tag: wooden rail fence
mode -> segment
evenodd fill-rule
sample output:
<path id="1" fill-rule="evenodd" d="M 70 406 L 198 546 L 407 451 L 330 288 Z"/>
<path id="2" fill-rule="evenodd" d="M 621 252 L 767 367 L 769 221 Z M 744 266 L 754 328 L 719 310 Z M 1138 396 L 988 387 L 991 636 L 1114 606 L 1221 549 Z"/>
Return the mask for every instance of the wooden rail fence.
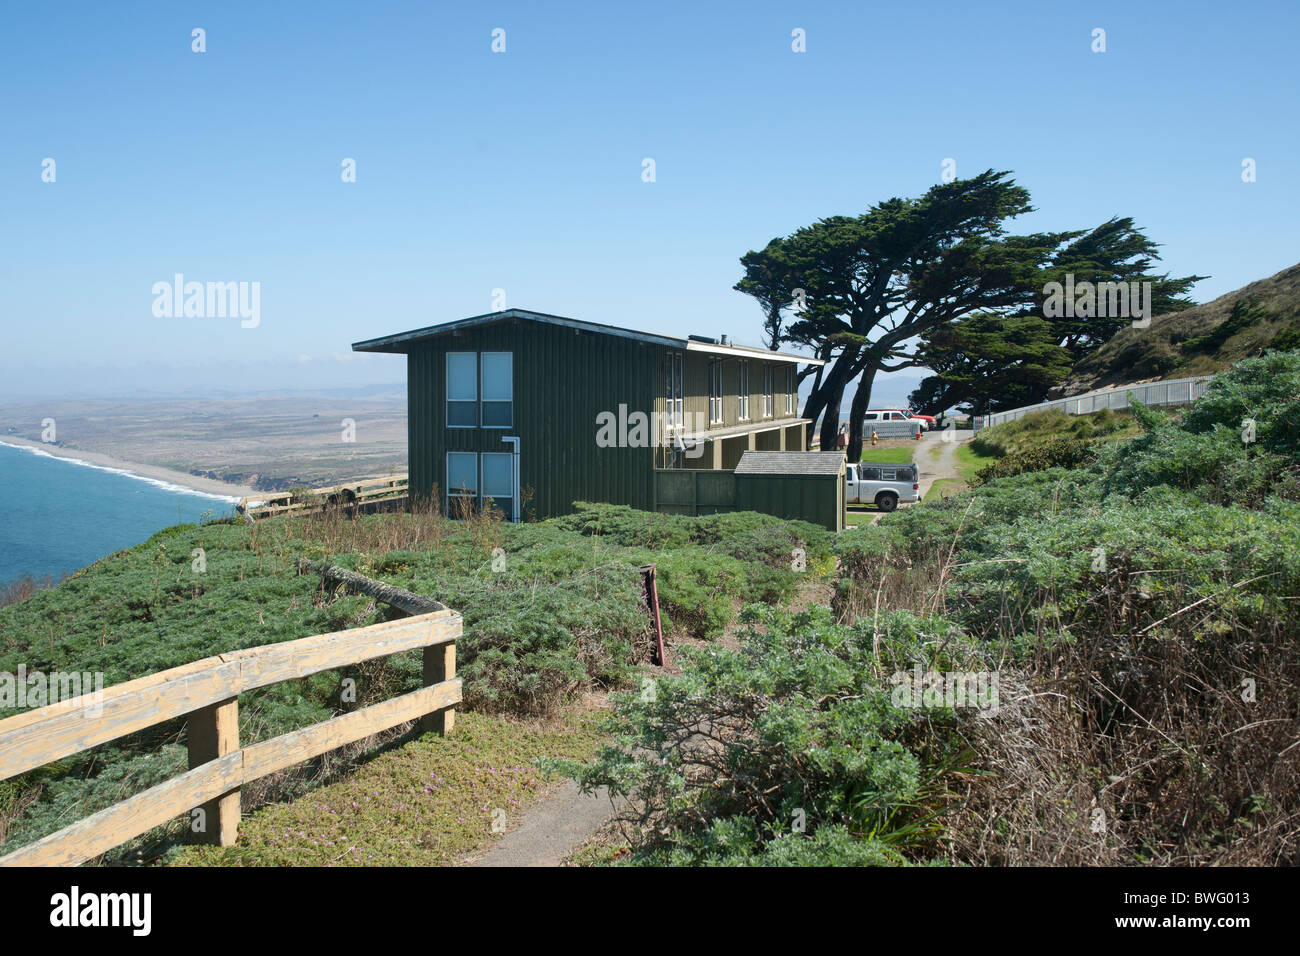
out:
<path id="1" fill-rule="evenodd" d="M 240 818 L 240 787 L 258 778 L 408 721 L 420 720 L 422 729 L 451 733 L 455 706 L 462 698 L 462 681 L 455 676 L 455 644 L 462 631 L 461 615 L 445 608 L 413 617 L 220 655 L 120 684 L 102 691 L 0 720 L 0 781 L 168 720 L 187 716 L 190 770 L 0 858 L 0 866 L 78 865 L 187 812 L 204 823 L 196 839 L 226 847 L 234 843 Z M 238 737 L 238 695 L 246 691 L 417 648 L 424 648 L 424 688 L 242 749 Z"/>
<path id="2" fill-rule="evenodd" d="M 406 499 L 408 494 L 408 475 L 401 474 L 312 489 L 296 494 L 292 491 L 243 497 L 236 504 L 236 512 L 251 519 L 255 519 L 320 510 L 333 505 L 356 509 L 376 508 L 387 502 L 395 504 Z"/>

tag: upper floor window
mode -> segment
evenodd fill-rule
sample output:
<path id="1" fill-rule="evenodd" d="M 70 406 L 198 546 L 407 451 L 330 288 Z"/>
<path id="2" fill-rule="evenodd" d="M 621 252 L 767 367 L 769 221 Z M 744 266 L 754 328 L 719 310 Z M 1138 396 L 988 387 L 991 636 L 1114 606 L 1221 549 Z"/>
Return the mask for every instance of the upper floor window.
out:
<path id="1" fill-rule="evenodd" d="M 486 428 L 507 428 L 513 426 L 513 365 L 511 352 L 483 352 L 481 356 L 482 382 L 482 425 Z"/>
<path id="2" fill-rule="evenodd" d="M 448 352 L 446 356 L 446 426 L 454 428 L 473 428 L 477 426 L 478 382 L 476 352 Z"/>
<path id="3" fill-rule="evenodd" d="M 763 408 L 762 413 L 764 418 L 771 418 L 774 413 L 773 384 L 774 368 L 769 364 L 764 366 L 763 381 Z"/>
<path id="4" fill-rule="evenodd" d="M 749 400 L 750 394 L 748 368 L 748 360 L 742 359 L 738 362 L 739 369 L 738 376 L 738 392 L 739 408 L 738 419 L 742 421 L 749 419 Z"/>
<path id="5" fill-rule="evenodd" d="M 786 386 L 784 392 L 785 415 L 790 416 L 794 415 L 796 388 L 794 370 L 791 366 L 787 366 L 785 372 Z"/>
<path id="6" fill-rule="evenodd" d="M 683 407 L 683 358 L 681 353 L 668 353 L 665 358 L 665 406 L 666 420 L 669 427 L 684 424 Z"/>
<path id="7" fill-rule="evenodd" d="M 709 417 L 710 423 L 719 423 L 723 421 L 723 400 L 722 361 L 713 361 L 709 367 L 710 388 L 709 403 Z"/>
<path id="8" fill-rule="evenodd" d="M 507 428 L 513 426 L 513 373 L 512 352 L 449 352 L 446 356 L 446 425 L 451 428 Z"/>

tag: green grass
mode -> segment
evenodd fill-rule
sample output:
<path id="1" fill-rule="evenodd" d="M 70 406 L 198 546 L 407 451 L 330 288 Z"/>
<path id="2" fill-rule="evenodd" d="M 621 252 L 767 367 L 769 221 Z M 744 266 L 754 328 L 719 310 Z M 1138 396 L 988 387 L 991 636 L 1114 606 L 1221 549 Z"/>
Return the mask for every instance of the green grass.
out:
<path id="1" fill-rule="evenodd" d="M 964 482 L 970 482 L 980 469 L 998 460 L 996 456 L 982 454 L 974 449 L 970 443 L 963 443 L 957 447 L 954 453 L 954 463 L 960 479 Z"/>
<path id="2" fill-rule="evenodd" d="M 845 522 L 847 526 L 870 525 L 871 523 L 880 512 L 873 507 L 867 510 L 855 510 L 851 508 L 846 512 Z"/>
<path id="3" fill-rule="evenodd" d="M 967 491 L 969 487 L 964 480 L 957 478 L 942 478 L 934 481 L 926 495 L 925 501 L 940 500 Z"/>
<path id="4" fill-rule="evenodd" d="M 1125 439 L 1134 437 L 1142 431 L 1128 410 L 1113 411 L 1108 409 L 1082 415 L 1071 415 L 1058 409 L 1050 409 L 981 430 L 972 443 L 972 447 L 992 459 L 1033 450 L 1044 443 L 1059 438 L 1066 438 L 1090 441 L 1101 439 Z"/>
<path id="5" fill-rule="evenodd" d="M 544 778 L 534 762 L 543 757 L 587 760 L 595 750 L 597 713 L 588 712 L 544 725 L 466 712 L 456 714 L 454 732 L 446 739 L 432 733 L 380 754 L 354 768 L 348 775 L 295 801 L 267 806 L 243 819 L 237 845 L 226 848 L 192 846 L 179 849 L 168 863 L 181 866 L 431 866 L 454 864 L 498 840 L 492 828 L 496 810 L 503 810 L 506 829 L 513 828 L 526 808 L 540 798 L 559 780 Z"/>
<path id="6" fill-rule="evenodd" d="M 910 446 L 904 446 L 883 448 L 879 447 L 875 448 L 868 446 L 863 448 L 860 462 L 883 463 L 904 463 L 912 461 L 915 448 Z"/>

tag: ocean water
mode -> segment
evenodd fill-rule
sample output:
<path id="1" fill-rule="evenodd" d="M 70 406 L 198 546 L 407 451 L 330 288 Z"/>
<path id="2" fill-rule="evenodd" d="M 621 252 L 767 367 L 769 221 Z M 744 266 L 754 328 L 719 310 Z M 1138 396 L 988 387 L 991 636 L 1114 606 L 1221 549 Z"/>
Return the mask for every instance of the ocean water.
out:
<path id="1" fill-rule="evenodd" d="M 36 450 L 0 443 L 0 585 L 28 574 L 39 578 L 48 574 L 56 577 L 83 567 L 112 552 L 142 542 L 162 528 L 181 523 L 197 523 L 208 511 L 214 516 L 234 514 L 234 499 L 194 492 L 169 483 L 57 457 Z"/>

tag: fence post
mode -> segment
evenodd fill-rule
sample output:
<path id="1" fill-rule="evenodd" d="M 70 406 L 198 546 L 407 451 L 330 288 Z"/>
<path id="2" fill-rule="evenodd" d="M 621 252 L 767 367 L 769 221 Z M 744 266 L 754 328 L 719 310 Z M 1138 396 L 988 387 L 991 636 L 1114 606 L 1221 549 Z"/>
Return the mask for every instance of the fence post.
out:
<path id="1" fill-rule="evenodd" d="M 423 656 L 423 683 L 427 687 L 455 678 L 455 642 L 424 647 Z M 454 708 L 448 707 L 424 716 L 421 721 L 421 730 L 425 732 L 434 731 L 444 736 L 451 734 L 454 726 Z"/>
<path id="2" fill-rule="evenodd" d="M 239 749 L 238 714 L 237 697 L 192 712 L 188 718 L 187 737 L 189 769 L 195 768 Z M 232 846 L 236 843 L 241 815 L 240 790 L 236 789 L 198 807 L 202 829 L 194 831 L 192 819 L 191 826 L 195 842 L 220 846 Z"/>

